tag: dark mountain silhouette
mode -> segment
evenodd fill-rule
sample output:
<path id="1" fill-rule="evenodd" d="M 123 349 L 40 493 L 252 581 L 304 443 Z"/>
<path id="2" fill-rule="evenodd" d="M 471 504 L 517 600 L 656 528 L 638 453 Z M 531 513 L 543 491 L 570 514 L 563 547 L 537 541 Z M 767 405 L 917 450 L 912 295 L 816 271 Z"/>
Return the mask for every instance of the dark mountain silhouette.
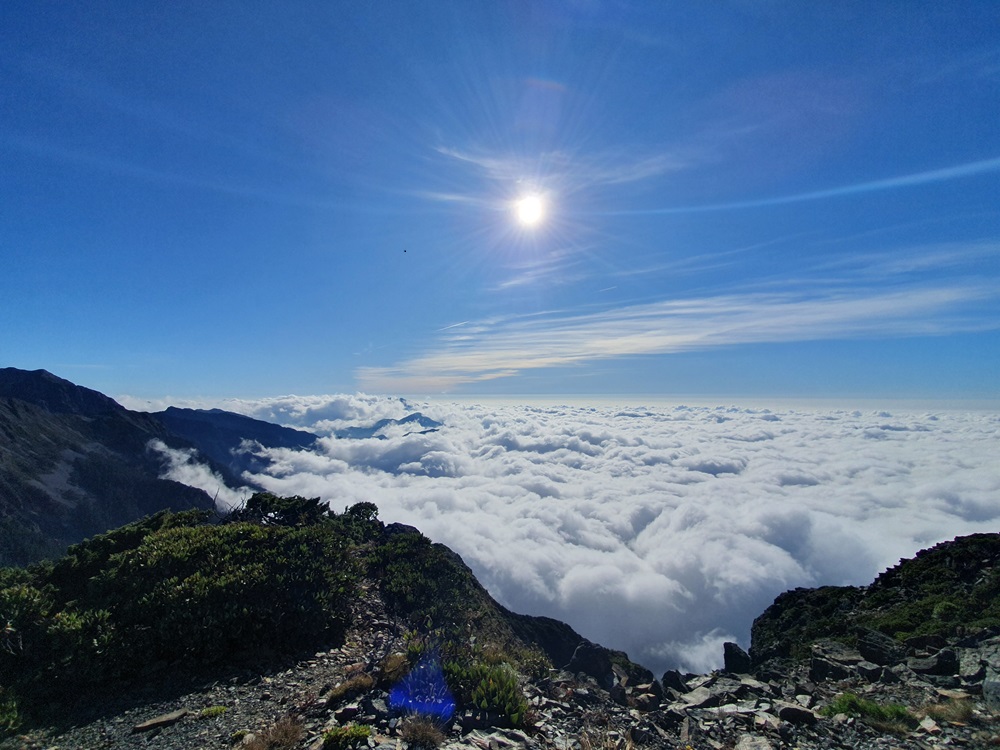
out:
<path id="1" fill-rule="evenodd" d="M 44 370 L 28 371 L 7 367 L 0 370 L 0 565 L 23 564 L 62 553 L 68 545 L 163 509 L 214 508 L 212 499 L 202 490 L 161 478 L 162 458 L 147 447 L 156 438 L 169 447 L 190 449 L 192 444 L 174 435 L 153 415 L 130 411 L 101 393 L 74 384 Z M 228 473 L 221 467 L 213 467 L 228 479 Z"/>
<path id="2" fill-rule="evenodd" d="M 152 415 L 174 434 L 189 440 L 204 455 L 225 466 L 238 475 L 245 471 L 258 472 L 266 468 L 267 462 L 262 460 L 254 450 L 259 447 L 309 449 L 317 442 L 318 436 L 312 433 L 285 427 L 220 409 L 202 410 L 171 407 Z"/>

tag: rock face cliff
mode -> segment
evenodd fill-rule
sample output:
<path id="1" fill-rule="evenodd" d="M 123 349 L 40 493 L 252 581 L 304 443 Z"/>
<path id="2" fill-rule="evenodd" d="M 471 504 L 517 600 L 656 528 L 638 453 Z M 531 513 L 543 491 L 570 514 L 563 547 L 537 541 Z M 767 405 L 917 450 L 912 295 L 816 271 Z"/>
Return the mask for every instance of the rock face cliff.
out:
<path id="1" fill-rule="evenodd" d="M 212 500 L 204 491 L 161 478 L 161 459 L 146 449 L 150 440 L 157 439 L 172 447 L 189 448 L 191 444 L 176 438 L 153 416 L 127 410 L 106 396 L 57 377 L 43 370 L 33 371 L 0 368 L 0 565 L 23 564 L 63 553 L 68 545 L 163 509 L 213 508 Z"/>

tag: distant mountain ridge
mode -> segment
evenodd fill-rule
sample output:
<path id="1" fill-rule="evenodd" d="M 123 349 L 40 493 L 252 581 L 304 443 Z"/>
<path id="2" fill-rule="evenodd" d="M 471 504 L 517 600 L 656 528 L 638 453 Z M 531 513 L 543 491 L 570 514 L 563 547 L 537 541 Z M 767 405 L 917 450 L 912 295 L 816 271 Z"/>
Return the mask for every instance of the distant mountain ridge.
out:
<path id="1" fill-rule="evenodd" d="M 197 451 L 197 457 L 231 487 L 253 484 L 240 475 L 267 469 L 257 450 L 245 448 L 249 440 L 255 448 L 312 448 L 319 436 L 222 410 L 196 410 L 171 407 L 160 413 L 133 412 L 102 393 L 73 383 L 45 370 L 0 369 L 0 565 L 21 565 L 62 554 L 69 545 L 162 510 L 214 509 L 214 502 L 206 491 L 164 478 L 165 456 L 148 448 L 155 439 L 171 450 Z"/>
<path id="2" fill-rule="evenodd" d="M 251 441 L 265 447 L 276 448 L 310 449 L 320 437 L 310 432 L 286 427 L 239 414 L 218 409 L 205 410 L 169 407 L 165 410 L 152 414 L 173 433 L 190 441 L 205 455 L 239 475 L 246 471 L 253 473 L 263 471 L 267 467 L 253 451 L 241 447 L 244 441 Z"/>
<path id="3" fill-rule="evenodd" d="M 15 368 L 0 368 L 0 397 L 13 398 L 33 404 L 54 413 L 69 414 L 92 417 L 105 415 L 119 411 L 126 411 L 117 402 L 97 391 L 76 385 L 45 370 L 27 371 Z"/>
<path id="4" fill-rule="evenodd" d="M 394 426 L 407 426 L 416 425 L 423 428 L 422 430 L 413 430 L 419 434 L 423 434 L 437 431 L 444 424 L 423 415 L 419 412 L 414 412 L 400 419 L 386 418 L 378 421 L 372 425 L 367 427 L 360 426 L 344 428 L 333 433 L 336 438 L 361 439 L 386 439 L 385 435 L 379 434 L 385 429 Z"/>
<path id="5" fill-rule="evenodd" d="M 174 435 L 153 415 L 130 411 L 99 392 L 76 385 L 44 370 L 28 371 L 7 367 L 0 370 L 0 565 L 23 564 L 62 553 L 67 545 L 164 509 L 214 508 L 213 500 L 202 490 L 161 478 L 162 458 L 146 449 L 151 440 L 158 439 L 169 447 L 190 449 L 192 444 Z"/>

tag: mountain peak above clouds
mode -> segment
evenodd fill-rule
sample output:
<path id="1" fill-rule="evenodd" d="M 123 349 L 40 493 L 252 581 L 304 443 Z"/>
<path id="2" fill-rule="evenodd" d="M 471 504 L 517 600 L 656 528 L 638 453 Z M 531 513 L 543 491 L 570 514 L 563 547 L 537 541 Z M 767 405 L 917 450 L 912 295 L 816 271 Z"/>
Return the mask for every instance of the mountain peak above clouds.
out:
<path id="1" fill-rule="evenodd" d="M 87 417 L 104 415 L 118 411 L 124 411 L 124 408 L 112 399 L 97 391 L 80 386 L 57 376 L 43 369 L 29 371 L 9 367 L 0 369 L 0 398 L 12 398 L 36 405 L 56 414 L 73 414 Z"/>
<path id="2" fill-rule="evenodd" d="M 334 431 L 333 435 L 338 438 L 351 439 L 388 439 L 385 433 L 395 428 L 403 429 L 405 434 L 424 434 L 434 432 L 445 425 L 419 412 L 414 412 L 400 419 L 390 418 L 384 418 L 369 426 L 355 426 L 344 428 Z M 413 429 L 419 427 L 424 429 Z"/>

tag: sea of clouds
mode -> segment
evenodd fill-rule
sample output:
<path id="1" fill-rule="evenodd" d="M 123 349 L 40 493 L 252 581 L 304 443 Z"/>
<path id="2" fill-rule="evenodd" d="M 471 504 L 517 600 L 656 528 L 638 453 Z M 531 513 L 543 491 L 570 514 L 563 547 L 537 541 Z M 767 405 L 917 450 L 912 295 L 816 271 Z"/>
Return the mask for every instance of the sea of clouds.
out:
<path id="1" fill-rule="evenodd" d="M 977 531 L 1000 531 L 1000 414 L 993 412 L 901 412 L 657 405 L 641 406 L 412 402 L 364 395 L 221 402 L 213 405 L 324 435 L 316 451 L 269 450 L 269 473 L 245 477 L 273 492 L 325 498 L 338 511 L 358 501 L 375 501 L 383 521 L 409 523 L 460 554 L 495 598 L 515 611 L 563 619 L 589 639 L 625 651 L 659 675 L 668 667 L 702 672 L 721 665 L 723 640 L 749 646 L 750 624 L 780 593 L 792 587 L 868 583 L 882 570 L 938 541 Z M 388 425 L 379 438 L 333 438 L 333 431 L 405 416 L 415 410 L 444 424 L 437 431 L 421 433 L 418 425 Z M 216 491 L 220 488 L 191 455 L 176 455 L 172 477 Z M 244 490 L 233 488 L 219 499 L 235 501 Z"/>

